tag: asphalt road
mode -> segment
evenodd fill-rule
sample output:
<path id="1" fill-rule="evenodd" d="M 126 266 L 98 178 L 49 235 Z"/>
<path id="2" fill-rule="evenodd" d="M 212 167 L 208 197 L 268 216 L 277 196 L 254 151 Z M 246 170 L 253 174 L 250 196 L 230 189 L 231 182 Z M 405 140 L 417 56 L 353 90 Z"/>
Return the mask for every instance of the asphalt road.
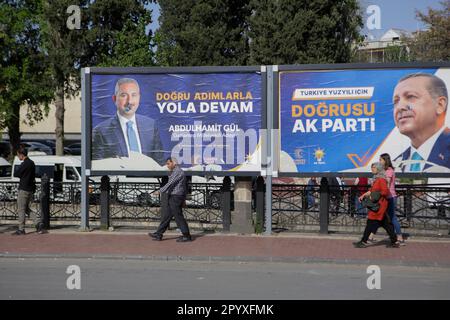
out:
<path id="1" fill-rule="evenodd" d="M 230 262 L 209 262 L 89 259 L 11 258 L 0 258 L 0 299 L 168 299 L 192 300 L 201 299 L 235 300 L 250 299 L 290 300 L 315 299 L 450 299 L 450 269 L 389 266 L 380 266 L 381 275 L 380 279 L 381 289 L 368 290 L 367 279 L 372 275 L 367 273 L 367 266 L 361 265 L 275 263 L 248 262 L 244 263 Z M 74 274 L 66 274 L 67 268 L 72 265 L 80 266 L 80 289 L 68 290 L 67 279 Z"/>

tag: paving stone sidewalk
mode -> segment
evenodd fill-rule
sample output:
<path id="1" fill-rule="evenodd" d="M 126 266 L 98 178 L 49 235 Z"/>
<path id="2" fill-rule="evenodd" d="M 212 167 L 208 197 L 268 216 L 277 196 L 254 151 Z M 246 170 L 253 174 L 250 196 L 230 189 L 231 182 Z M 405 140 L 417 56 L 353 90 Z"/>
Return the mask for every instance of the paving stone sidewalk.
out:
<path id="1" fill-rule="evenodd" d="M 75 230 L 63 230 L 51 231 L 47 234 L 39 235 L 29 229 L 29 234 L 22 236 L 13 236 L 10 229 L 2 229 L 0 233 L 0 257 L 68 257 L 91 258 L 181 260 L 218 261 L 244 261 L 316 262 L 362 264 L 376 264 L 445 267 L 450 267 L 450 239 L 412 239 L 406 241 L 406 245 L 399 248 L 386 248 L 387 240 L 380 237 L 380 241 L 367 248 L 359 249 L 353 247 L 352 243 L 358 239 L 354 236 L 346 236 L 295 234 L 278 234 L 273 236 L 228 234 L 222 233 L 207 234 L 199 233 L 193 234 L 194 241 L 186 243 L 175 242 L 179 235 L 175 232 L 166 232 L 163 242 L 153 241 L 145 231 L 123 232 L 104 232 L 100 231 L 86 232 L 79 232 Z"/>

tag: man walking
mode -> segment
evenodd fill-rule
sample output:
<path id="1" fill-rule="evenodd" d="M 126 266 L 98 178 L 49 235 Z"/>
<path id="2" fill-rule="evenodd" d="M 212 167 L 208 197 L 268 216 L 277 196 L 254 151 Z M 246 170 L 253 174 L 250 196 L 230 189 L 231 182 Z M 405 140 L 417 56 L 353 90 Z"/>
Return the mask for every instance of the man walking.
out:
<path id="1" fill-rule="evenodd" d="M 182 231 L 182 236 L 176 240 L 179 242 L 188 242 L 192 240 L 187 223 L 182 212 L 182 207 L 185 200 L 187 191 L 186 188 L 186 177 L 184 171 L 180 168 L 175 159 L 169 158 L 166 161 L 166 165 L 171 172 L 168 182 L 160 190 L 161 193 L 166 193 L 168 198 L 168 205 L 167 209 L 163 211 L 163 215 L 162 220 L 156 232 L 148 234 L 155 240 L 161 241 L 164 233 L 169 226 L 172 217 L 174 217 L 178 227 Z"/>
<path id="2" fill-rule="evenodd" d="M 29 206 L 36 188 L 35 179 L 35 165 L 33 161 L 29 159 L 27 149 L 21 146 L 17 152 L 17 156 L 22 163 L 14 174 L 14 176 L 20 178 L 17 201 L 18 211 L 18 224 L 19 222 L 18 230 L 12 235 L 25 235 L 25 226 L 26 214 L 31 211 L 35 226 L 38 234 L 46 233 L 43 227 L 41 219 L 35 212 L 30 210 Z"/>

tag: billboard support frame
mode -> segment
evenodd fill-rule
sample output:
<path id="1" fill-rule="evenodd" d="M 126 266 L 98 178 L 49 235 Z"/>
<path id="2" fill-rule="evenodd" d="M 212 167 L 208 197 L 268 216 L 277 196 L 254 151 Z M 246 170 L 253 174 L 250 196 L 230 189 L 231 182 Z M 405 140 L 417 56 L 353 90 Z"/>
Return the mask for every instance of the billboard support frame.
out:
<path id="1" fill-rule="evenodd" d="M 277 126 L 276 121 L 277 117 L 275 117 L 274 108 L 278 99 L 278 91 L 276 90 L 277 86 L 278 67 L 277 65 L 267 66 L 267 110 L 266 115 L 267 125 L 266 155 L 267 163 L 266 174 L 265 211 L 265 235 L 272 235 L 272 178 L 278 174 L 274 170 L 278 161 L 275 156 L 275 136 L 274 134 L 276 130 L 275 127 Z"/>
<path id="2" fill-rule="evenodd" d="M 81 144 L 82 150 L 81 165 L 82 169 L 81 176 L 81 208 L 80 212 L 81 216 L 80 227 L 80 231 L 89 231 L 89 191 L 88 193 L 89 186 L 90 164 L 90 158 L 87 153 L 90 149 L 90 141 L 87 137 L 87 128 L 90 128 L 90 116 L 87 112 L 88 108 L 88 102 L 91 98 L 90 93 L 90 68 L 82 68 L 81 70 L 82 102 L 82 115 L 81 113 L 82 121 L 82 137 Z"/>

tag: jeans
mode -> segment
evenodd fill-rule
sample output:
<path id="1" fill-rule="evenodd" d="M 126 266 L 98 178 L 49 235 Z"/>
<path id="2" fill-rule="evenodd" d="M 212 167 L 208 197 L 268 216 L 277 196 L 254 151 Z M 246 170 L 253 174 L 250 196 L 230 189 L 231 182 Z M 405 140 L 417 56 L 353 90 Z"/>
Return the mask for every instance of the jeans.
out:
<path id="1" fill-rule="evenodd" d="M 361 200 L 360 202 L 357 196 L 355 199 L 355 210 L 357 215 L 366 216 L 367 214 L 367 208 L 366 208 L 363 206 Z"/>
<path id="2" fill-rule="evenodd" d="M 395 213 L 396 203 L 396 198 L 394 197 L 390 198 L 388 198 L 388 214 L 394 227 L 395 232 L 397 235 L 402 234 L 400 224 L 397 217 Z"/>
<path id="3" fill-rule="evenodd" d="M 313 207 L 315 203 L 315 199 L 312 192 L 311 191 L 307 191 L 307 198 L 308 208 Z"/>

